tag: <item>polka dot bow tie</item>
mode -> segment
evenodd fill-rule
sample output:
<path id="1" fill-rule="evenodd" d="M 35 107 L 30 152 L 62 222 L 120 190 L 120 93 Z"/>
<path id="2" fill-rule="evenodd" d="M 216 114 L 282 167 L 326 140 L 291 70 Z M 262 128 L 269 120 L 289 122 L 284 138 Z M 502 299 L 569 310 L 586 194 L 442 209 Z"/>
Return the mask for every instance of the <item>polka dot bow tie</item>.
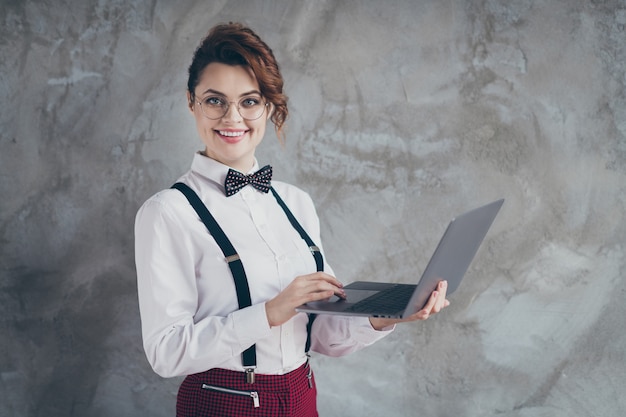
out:
<path id="1" fill-rule="evenodd" d="M 251 185 L 258 190 L 265 193 L 269 193 L 272 174 L 272 168 L 270 165 L 266 165 L 253 174 L 247 175 L 233 169 L 229 169 L 225 181 L 225 193 L 227 197 L 234 195 L 247 185 Z"/>

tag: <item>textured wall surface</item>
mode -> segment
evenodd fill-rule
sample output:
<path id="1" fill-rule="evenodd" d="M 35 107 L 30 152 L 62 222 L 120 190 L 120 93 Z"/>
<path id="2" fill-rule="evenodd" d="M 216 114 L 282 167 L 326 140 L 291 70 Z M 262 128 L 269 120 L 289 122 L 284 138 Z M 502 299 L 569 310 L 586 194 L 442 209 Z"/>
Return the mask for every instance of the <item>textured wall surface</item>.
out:
<path id="1" fill-rule="evenodd" d="M 271 131 L 257 153 L 260 162 L 273 164 L 277 177 L 308 190 L 318 207 L 327 255 L 342 282 L 364 279 L 410 282 L 419 276 L 448 220 L 455 214 L 503 196 L 507 201 L 450 307 L 432 320 L 399 327 L 390 337 L 359 353 L 338 359 L 315 356 L 314 363 L 320 388 L 319 405 L 322 416 L 622 416 L 626 414 L 626 125 L 626 2 L 617 0 L 285 1 L 154 1 L 103 0 L 35 1 L 1 0 L 0 11 L 0 416 L 172 416 L 179 379 L 162 380 L 149 369 L 141 344 L 134 266 L 132 225 L 137 208 L 149 195 L 168 186 L 187 169 L 200 143 L 184 100 L 187 66 L 200 37 L 215 23 L 234 20 L 248 23 L 273 47 L 284 73 L 291 111 L 285 148 L 280 147 Z"/>

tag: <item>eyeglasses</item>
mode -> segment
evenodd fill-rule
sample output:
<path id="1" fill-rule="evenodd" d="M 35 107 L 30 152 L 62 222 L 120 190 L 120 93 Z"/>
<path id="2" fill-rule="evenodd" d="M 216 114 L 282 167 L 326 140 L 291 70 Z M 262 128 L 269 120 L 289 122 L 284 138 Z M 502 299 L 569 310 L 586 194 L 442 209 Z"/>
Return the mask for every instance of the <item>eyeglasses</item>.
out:
<path id="1" fill-rule="evenodd" d="M 250 121 L 255 120 L 261 117 L 269 103 L 266 103 L 260 96 L 250 96 L 242 98 L 239 102 L 228 102 L 224 97 L 218 96 L 209 96 L 201 100 L 196 100 L 197 104 L 200 105 L 202 111 L 205 117 L 212 120 L 220 119 L 226 115 L 230 107 L 231 103 L 236 103 L 236 108 L 243 119 Z"/>

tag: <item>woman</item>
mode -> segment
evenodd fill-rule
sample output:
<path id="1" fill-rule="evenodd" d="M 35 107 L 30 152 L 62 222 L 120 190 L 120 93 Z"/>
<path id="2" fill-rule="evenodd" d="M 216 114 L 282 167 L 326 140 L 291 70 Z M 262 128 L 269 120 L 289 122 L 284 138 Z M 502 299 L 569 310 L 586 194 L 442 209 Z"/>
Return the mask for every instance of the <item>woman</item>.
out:
<path id="1" fill-rule="evenodd" d="M 321 315 L 314 320 L 294 309 L 301 304 L 334 296 L 345 297 L 342 286 L 322 257 L 319 222 L 309 194 L 289 184 L 270 180 L 270 166 L 259 168 L 254 152 L 263 139 L 268 119 L 273 122 L 279 138 L 288 113 L 281 75 L 271 49 L 248 27 L 232 23 L 214 27 L 195 52 L 189 71 L 187 102 L 205 149 L 195 155 L 189 172 L 180 178 L 174 189 L 161 191 L 146 201 L 137 214 L 135 229 L 139 300 L 145 353 L 155 372 L 164 377 L 186 375 L 177 397 L 177 416 L 317 416 L 315 382 L 307 358 L 308 349 L 330 356 L 346 355 L 371 344 L 388 334 L 399 320 Z M 447 306 L 445 282 L 441 282 L 424 309 L 404 321 L 423 320 Z"/>

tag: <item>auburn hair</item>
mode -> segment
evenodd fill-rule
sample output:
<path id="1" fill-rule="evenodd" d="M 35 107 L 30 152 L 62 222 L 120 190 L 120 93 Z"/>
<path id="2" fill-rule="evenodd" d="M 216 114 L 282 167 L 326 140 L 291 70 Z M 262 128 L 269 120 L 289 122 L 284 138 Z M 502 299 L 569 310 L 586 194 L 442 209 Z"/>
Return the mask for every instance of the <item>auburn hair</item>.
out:
<path id="1" fill-rule="evenodd" d="M 282 130 L 288 115 L 287 97 L 283 92 L 283 79 L 277 62 L 271 49 L 254 31 L 240 23 L 220 24 L 212 28 L 194 52 L 193 58 L 188 70 L 189 75 L 187 88 L 192 98 L 195 98 L 195 89 L 198 84 L 201 73 L 208 65 L 214 62 L 235 66 L 240 65 L 249 67 L 253 73 L 259 85 L 262 96 L 273 105 L 271 119 L 274 124 L 278 138 L 282 141 Z"/>

